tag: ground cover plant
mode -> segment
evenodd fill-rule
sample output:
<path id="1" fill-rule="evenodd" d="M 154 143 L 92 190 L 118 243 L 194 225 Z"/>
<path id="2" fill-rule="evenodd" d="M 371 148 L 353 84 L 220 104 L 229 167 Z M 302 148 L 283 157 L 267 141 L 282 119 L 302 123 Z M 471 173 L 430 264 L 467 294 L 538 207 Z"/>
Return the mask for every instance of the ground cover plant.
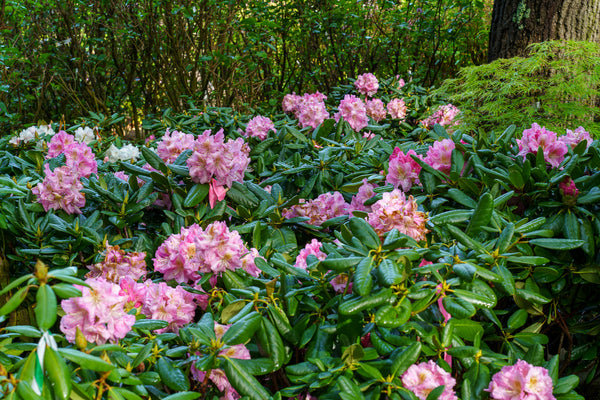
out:
<path id="1" fill-rule="evenodd" d="M 0 318 L 0 396 L 9 399 L 194 399 L 198 398 L 399 399 L 582 399 L 576 387 L 597 377 L 598 266 L 600 150 L 583 126 L 556 133 L 534 123 L 524 130 L 482 131 L 472 137 L 461 131 L 461 111 L 428 95 L 426 90 L 397 77 L 381 80 L 367 73 L 329 93 L 287 94 L 277 115 L 241 115 L 228 108 L 191 108 L 185 115 L 168 113 L 143 122 L 152 134 L 145 143 L 130 143 L 87 126 L 36 125 L 0 141 L 2 270 Z"/>

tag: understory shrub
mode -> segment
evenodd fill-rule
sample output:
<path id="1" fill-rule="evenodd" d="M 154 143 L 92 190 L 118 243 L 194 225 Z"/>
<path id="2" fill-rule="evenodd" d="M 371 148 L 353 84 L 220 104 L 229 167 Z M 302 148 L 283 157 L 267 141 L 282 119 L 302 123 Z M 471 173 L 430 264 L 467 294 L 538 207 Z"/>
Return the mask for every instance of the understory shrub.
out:
<path id="1" fill-rule="evenodd" d="M 157 135 L 142 143 L 128 143 L 94 128 L 56 126 L 34 127 L 0 141 L 0 230 L 2 241 L 0 328 L 0 391 L 7 399 L 194 399 L 198 398 L 407 399 L 583 399 L 576 392 L 580 378 L 588 382 L 597 377 L 598 264 L 600 148 L 583 127 L 557 133 L 538 125 L 467 135 L 461 128 L 462 113 L 452 105 L 437 107 L 413 85 L 395 78 L 375 83 L 365 76 L 326 95 L 317 93 L 290 96 L 283 105 L 286 114 L 241 116 L 223 108 L 197 110 L 144 122 Z M 378 98 L 382 102 L 374 118 L 365 104 Z"/>
<path id="2" fill-rule="evenodd" d="M 491 63 L 462 69 L 456 78 L 445 81 L 438 90 L 438 94 L 447 93 L 449 101 L 464 110 L 464 122 L 468 124 L 468 129 L 503 129 L 512 123 L 524 129 L 534 121 L 555 130 L 561 130 L 582 124 L 597 138 L 600 134 L 600 45 L 590 42 L 552 41 L 543 43 L 531 44 L 529 56 L 506 59 L 499 59 Z"/>

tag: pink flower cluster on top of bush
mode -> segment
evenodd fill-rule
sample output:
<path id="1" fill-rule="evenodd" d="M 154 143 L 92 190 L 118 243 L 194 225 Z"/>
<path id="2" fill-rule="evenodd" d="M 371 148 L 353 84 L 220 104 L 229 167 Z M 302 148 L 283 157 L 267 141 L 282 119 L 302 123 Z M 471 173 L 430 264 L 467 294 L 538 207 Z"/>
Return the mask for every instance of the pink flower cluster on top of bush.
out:
<path id="1" fill-rule="evenodd" d="M 45 177 L 42 182 L 38 183 L 36 187 L 32 188 L 32 193 L 37 196 L 37 201 L 43 205 L 45 211 L 52 209 L 56 210 L 63 209 L 67 214 L 81 213 L 80 207 L 85 206 L 85 197 L 81 190 L 83 189 L 83 185 L 80 181 L 78 176 L 67 166 L 58 167 L 51 171 L 49 165 L 45 164 Z"/>
<path id="2" fill-rule="evenodd" d="M 127 276 L 136 281 L 141 278 L 145 278 L 147 271 L 146 272 L 145 252 L 126 252 L 118 246 L 106 245 L 105 256 L 103 261 L 87 267 L 90 271 L 85 278 L 96 278 L 101 277 L 111 282 L 119 284 L 121 278 Z"/>
<path id="3" fill-rule="evenodd" d="M 350 211 L 358 211 L 371 212 L 371 206 L 365 206 L 364 202 L 372 198 L 375 194 L 374 190 L 376 186 L 370 183 L 369 183 L 367 179 L 363 179 L 361 187 L 358 190 L 357 195 L 353 196 L 350 205 Z"/>
<path id="4" fill-rule="evenodd" d="M 312 241 L 306 245 L 303 249 L 301 249 L 296 259 L 294 266 L 299 267 L 297 268 L 307 269 L 307 262 L 306 260 L 309 255 L 313 255 L 319 260 L 324 260 L 327 256 L 321 249 L 322 243 L 316 239 L 312 239 Z"/>
<path id="5" fill-rule="evenodd" d="M 457 125 L 460 121 L 455 120 L 456 116 L 460 113 L 460 110 L 455 106 L 451 104 L 447 104 L 441 106 L 430 116 L 421 122 L 425 128 L 430 129 L 436 124 L 443 126 Z"/>
<path id="6" fill-rule="evenodd" d="M 420 185 L 419 176 L 422 167 L 410 156 L 413 155 L 417 155 L 415 151 L 411 149 L 405 154 L 400 148 L 396 147 L 389 159 L 388 173 L 386 176 L 386 183 L 392 184 L 396 188 L 400 188 L 402 191 L 407 192 L 411 189 L 413 185 Z"/>
<path id="7" fill-rule="evenodd" d="M 556 133 L 548 130 L 544 127 L 540 127 L 537 123 L 533 123 L 531 128 L 524 130 L 523 133 L 522 138 L 517 140 L 519 151 L 518 155 L 523 157 L 525 160 L 527 153 L 536 154 L 541 147 L 545 161 L 553 167 L 558 167 L 563 160 L 568 150 L 568 145 L 559 140 Z"/>
<path id="8" fill-rule="evenodd" d="M 157 146 L 157 153 L 160 158 L 167 163 L 173 163 L 182 152 L 193 147 L 195 138 L 192 134 L 186 134 L 177 130 L 171 131 L 167 128 L 167 129 Z"/>
<path id="9" fill-rule="evenodd" d="M 424 156 L 423 161 L 435 169 L 447 174 L 449 174 L 451 169 L 452 152 L 455 148 L 455 143 L 450 139 L 443 139 L 443 140 L 434 142 L 432 146 L 428 150 L 425 157 Z"/>
<path id="10" fill-rule="evenodd" d="M 283 111 L 287 113 L 293 113 L 303 128 L 310 127 L 314 129 L 321 124 L 324 120 L 329 118 L 330 116 L 323 101 L 328 97 L 318 92 L 311 94 L 305 94 L 302 96 L 297 95 L 294 93 L 285 95 L 282 103 Z"/>
<path id="11" fill-rule="evenodd" d="M 230 187 L 234 181 L 243 181 L 245 171 L 250 161 L 249 155 L 250 149 L 241 137 L 235 140 L 230 139 L 225 143 L 223 129 L 221 129 L 215 135 L 211 135 L 211 131 L 207 130 L 201 135 L 196 138 L 193 147 L 193 154 L 188 158 L 187 162 L 192 180 L 197 183 L 210 183 L 213 178 L 216 180 L 217 185 L 222 185 Z"/>
<path id="12" fill-rule="evenodd" d="M 361 99 L 348 93 L 340 103 L 338 109 L 339 111 L 333 116 L 338 123 L 341 117 L 348 122 L 352 129 L 357 132 L 359 131 L 368 125 L 367 111 L 365 105 Z"/>
<path id="13" fill-rule="evenodd" d="M 262 116 L 258 115 L 251 119 L 248 123 L 245 132 L 243 132 L 244 135 L 250 137 L 256 137 L 262 140 L 266 139 L 269 131 L 277 132 L 272 121 L 267 117 Z"/>
<path id="14" fill-rule="evenodd" d="M 164 274 L 165 280 L 174 280 L 179 283 L 195 283 L 201 278 L 201 274 L 209 273 L 220 274 L 226 270 L 243 269 L 253 276 L 258 276 L 260 272 L 254 263 L 254 258 L 258 256 L 258 252 L 248 250 L 237 231 L 230 231 L 225 223 L 217 221 L 211 224 L 204 230 L 196 224 L 183 228 L 180 233 L 172 235 L 160 245 L 155 254 L 154 263 L 155 270 Z"/>
<path id="15" fill-rule="evenodd" d="M 378 99 L 371 99 L 366 101 L 366 111 L 367 115 L 373 119 L 374 121 L 379 122 L 384 119 L 385 119 L 387 115 L 387 111 L 385 106 L 382 100 Z"/>
<path id="16" fill-rule="evenodd" d="M 394 119 L 405 120 L 407 112 L 407 107 L 403 99 L 394 98 L 390 101 L 387 106 L 387 110 L 391 117 Z"/>
<path id="17" fill-rule="evenodd" d="M 303 199 L 301 199 L 299 204 L 293 206 L 289 209 L 283 210 L 283 216 L 288 219 L 296 217 L 308 217 L 309 219 L 308 223 L 312 225 L 320 225 L 327 220 L 339 216 L 348 215 L 349 211 L 349 205 L 344 199 L 341 193 L 337 192 L 327 193 L 319 195 L 316 199 L 307 201 Z"/>
<path id="18" fill-rule="evenodd" d="M 412 195 L 407 198 L 403 192 L 395 188 L 392 192 L 383 193 L 382 199 L 376 202 L 372 206 L 372 211 L 368 214 L 367 221 L 373 228 L 380 237 L 395 228 L 401 233 L 408 235 L 418 241 L 425 240 L 427 231 L 426 226 L 427 217 L 425 213 L 418 211 L 418 206 Z"/>
<path id="19" fill-rule="evenodd" d="M 379 83 L 377 79 L 374 74 L 370 73 L 366 73 L 358 76 L 355 81 L 354 85 L 358 92 L 364 95 L 371 97 L 376 93 L 379 87 Z"/>
<path id="20" fill-rule="evenodd" d="M 531 400 L 555 400 L 553 393 L 553 382 L 546 369 L 542 367 L 534 366 L 522 360 L 518 360 L 514 365 L 504 367 L 497 373 L 493 376 L 489 386 L 486 391 L 490 392 L 491 398 L 495 400 L 512 400 L 516 399 Z"/>
<path id="21" fill-rule="evenodd" d="M 457 397 L 453 389 L 457 381 L 447 372 L 437 365 L 433 360 L 418 364 L 414 364 L 408 368 L 401 378 L 403 386 L 414 393 L 420 400 L 426 400 L 432 390 L 440 386 L 445 386 L 444 390 L 438 398 L 440 400 L 457 400 Z"/>

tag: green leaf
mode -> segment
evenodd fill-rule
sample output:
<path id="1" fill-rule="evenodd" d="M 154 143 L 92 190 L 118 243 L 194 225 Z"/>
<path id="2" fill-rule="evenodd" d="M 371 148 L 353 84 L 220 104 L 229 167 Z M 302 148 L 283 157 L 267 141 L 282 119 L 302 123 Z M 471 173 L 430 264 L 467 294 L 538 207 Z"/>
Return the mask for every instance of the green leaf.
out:
<path id="1" fill-rule="evenodd" d="M 570 375 L 559 379 L 554 387 L 553 394 L 565 394 L 569 392 L 577 387 L 579 383 L 579 377 L 575 375 Z"/>
<path id="2" fill-rule="evenodd" d="M 389 259 L 383 259 L 377 268 L 377 271 L 381 280 L 382 285 L 388 287 L 392 285 L 398 284 L 404 281 L 405 277 L 403 273 L 403 267 L 393 261 Z"/>
<path id="3" fill-rule="evenodd" d="M 271 257 L 270 261 L 284 272 L 287 274 L 304 278 L 310 279 L 310 274 L 306 270 L 290 265 L 285 259 L 281 253 L 276 253 Z"/>
<path id="4" fill-rule="evenodd" d="M 181 392 L 170 395 L 163 398 L 161 399 L 164 400 L 194 400 L 202 396 L 202 394 L 201 393 L 193 392 L 189 392 L 185 391 L 187 392 Z"/>
<path id="5" fill-rule="evenodd" d="M 262 318 L 262 322 L 260 328 L 263 334 L 261 337 L 264 337 L 268 350 L 267 355 L 273 363 L 275 369 L 281 368 L 284 364 L 287 356 L 283 341 L 278 331 L 267 318 Z"/>
<path id="6" fill-rule="evenodd" d="M 514 295 L 516 292 L 515 282 L 512 273 L 503 265 L 499 264 L 493 267 L 492 271 L 499 275 L 501 279 L 498 283 L 504 291 L 510 295 Z"/>
<path id="7" fill-rule="evenodd" d="M 476 250 L 480 253 L 487 253 L 483 245 L 476 241 L 470 237 L 460 229 L 452 225 L 445 225 L 446 229 L 448 229 L 453 236 L 463 245 L 470 249 Z"/>
<path id="8" fill-rule="evenodd" d="M 443 304 L 446 311 L 456 318 L 468 318 L 474 315 L 476 311 L 475 307 L 469 302 L 460 298 L 444 297 L 443 300 Z"/>
<path id="9" fill-rule="evenodd" d="M 357 267 L 353 278 L 354 282 L 353 290 L 358 294 L 362 296 L 366 296 L 370 293 L 373 286 L 373 278 L 371 274 L 371 270 L 373 269 L 374 265 L 373 258 L 367 257 L 360 262 Z"/>
<path id="10" fill-rule="evenodd" d="M 520 264 L 531 265 L 542 265 L 547 263 L 550 261 L 547 258 L 538 256 L 508 256 L 507 261 Z"/>
<path id="11" fill-rule="evenodd" d="M 57 302 L 56 297 L 51 287 L 44 283 L 39 286 L 36 296 L 36 305 L 34 309 L 38 327 L 42 330 L 49 330 L 55 323 L 57 316 Z"/>
<path id="12" fill-rule="evenodd" d="M 431 391 L 426 398 L 426 400 L 437 400 L 441 395 L 445 389 L 445 386 L 443 385 L 441 386 L 439 386 Z"/>
<path id="13" fill-rule="evenodd" d="M 137 368 L 137 366 L 147 359 L 150 354 L 155 343 L 153 341 L 149 341 L 138 353 L 134 360 L 132 361 L 131 366 L 133 368 Z"/>
<path id="14" fill-rule="evenodd" d="M 242 396 L 245 395 L 254 400 L 261 400 L 268 399 L 270 396 L 269 392 L 251 375 L 238 363 L 236 359 L 231 358 L 227 358 L 223 364 L 223 368 L 229 381 L 232 385 Z"/>
<path id="15" fill-rule="evenodd" d="M 494 207 L 494 201 L 493 196 L 489 193 L 484 193 L 480 198 L 474 211 L 466 230 L 466 235 L 471 235 L 479 231 L 483 226 L 487 226 L 491 220 L 492 214 Z"/>
<path id="16" fill-rule="evenodd" d="M 80 365 L 83 369 L 89 369 L 95 371 L 104 372 L 113 370 L 116 366 L 109 363 L 98 357 L 87 354 L 77 350 L 65 348 L 58 349 L 58 353 L 67 359 L 75 363 Z"/>
<path id="17" fill-rule="evenodd" d="M 356 314 L 364 310 L 375 308 L 395 298 L 391 289 L 385 288 L 372 295 L 357 298 L 343 302 L 339 307 L 339 313 L 343 315 L 351 315 Z"/>
<path id="18" fill-rule="evenodd" d="M 201 201 L 205 199 L 208 194 L 209 190 L 209 184 L 202 184 L 198 183 L 191 188 L 188 193 L 183 202 L 183 207 L 188 208 L 194 207 L 200 203 Z"/>
<path id="19" fill-rule="evenodd" d="M 466 221 L 470 219 L 473 213 L 473 210 L 451 210 L 432 216 L 428 221 L 432 223 L 439 226 L 443 226 L 447 224 L 454 224 Z"/>
<path id="20" fill-rule="evenodd" d="M 133 328 L 141 329 L 146 330 L 155 330 L 164 328 L 168 326 L 168 322 L 163 320 L 149 319 L 140 319 L 142 320 L 138 320 L 134 323 Z"/>
<path id="21" fill-rule="evenodd" d="M 42 336 L 41 332 L 37 329 L 31 326 L 25 325 L 21 325 L 17 326 L 9 326 L 3 329 L 9 332 L 15 332 L 27 337 L 38 338 Z"/>
<path id="22" fill-rule="evenodd" d="M 417 361 L 420 354 L 422 346 L 420 342 L 414 342 L 397 355 L 393 360 L 390 370 L 391 377 L 397 377 L 401 375 L 412 365 Z"/>
<path id="23" fill-rule="evenodd" d="M 508 320 L 507 325 L 508 328 L 513 331 L 518 329 L 523 326 L 526 322 L 528 317 L 528 313 L 526 310 L 522 309 L 518 309 L 518 310 L 514 312 Z"/>
<path id="24" fill-rule="evenodd" d="M 556 250 L 569 250 L 581 247 L 586 241 L 581 240 L 567 239 L 545 238 L 538 238 L 536 239 L 531 239 L 529 242 L 530 244 L 545 248 Z"/>
<path id="25" fill-rule="evenodd" d="M 65 400 L 69 399 L 72 387 L 71 382 L 71 372 L 64 361 L 63 358 L 58 355 L 55 350 L 47 346 L 46 347 L 44 357 L 44 368 L 52 386 L 55 395 L 58 399 Z"/>
<path id="26" fill-rule="evenodd" d="M 523 289 L 516 289 L 516 294 L 526 300 L 533 303 L 538 304 L 546 304 L 550 302 L 550 299 L 547 298 L 543 296 L 538 293 L 533 292 L 529 290 Z"/>
<path id="27" fill-rule="evenodd" d="M 20 277 L 16 279 L 10 283 L 0 291 L 0 296 L 1 296 L 6 293 L 10 290 L 18 286 L 25 281 L 31 278 L 33 278 L 33 274 L 28 274 Z"/>
<path id="28" fill-rule="evenodd" d="M 343 272 L 356 265 L 364 258 L 362 257 L 332 257 L 328 256 L 325 260 L 320 261 L 319 266 L 323 266 L 326 270 L 334 270 L 339 272 Z"/>
<path id="29" fill-rule="evenodd" d="M 406 301 L 404 307 L 393 307 L 390 305 L 385 305 L 378 309 L 375 315 L 375 324 L 378 326 L 390 329 L 396 328 L 402 325 L 408 321 L 410 317 L 411 313 L 410 301 Z"/>
<path id="30" fill-rule="evenodd" d="M 349 399 L 358 399 L 365 398 L 359 387 L 351 380 L 347 376 L 342 375 L 337 379 L 337 383 L 340 388 L 340 396 L 344 395 Z"/>
<path id="31" fill-rule="evenodd" d="M 148 148 L 142 145 L 141 151 L 145 160 L 154 168 L 159 171 L 161 171 L 165 175 L 169 170 L 167 166 L 163 160 L 154 152 Z"/>
<path id="32" fill-rule="evenodd" d="M 460 298 L 468 302 L 476 305 L 482 307 L 489 308 L 495 306 L 495 301 L 492 299 L 479 293 L 475 293 L 467 290 L 459 289 L 453 289 L 453 293 Z"/>
<path id="33" fill-rule="evenodd" d="M 10 313 L 14 310 L 23 302 L 27 295 L 29 290 L 30 286 L 25 286 L 17 291 L 0 309 L 0 316 Z"/>
<path id="34" fill-rule="evenodd" d="M 259 327 L 262 316 L 257 312 L 252 312 L 242 318 L 231 326 L 223 336 L 222 341 L 231 346 L 244 343 L 250 339 Z"/>
<path id="35" fill-rule="evenodd" d="M 361 241 L 367 248 L 372 249 L 376 249 L 380 247 L 381 241 L 379 237 L 370 224 L 364 219 L 360 218 L 352 217 L 349 221 L 349 228 L 353 235 Z"/>
<path id="36" fill-rule="evenodd" d="M 24 380 L 20 380 L 16 388 L 16 392 L 20 397 L 21 399 L 26 400 L 44 400 L 44 398 L 36 393 L 28 382 Z"/>
<path id="37" fill-rule="evenodd" d="M 166 359 L 164 356 L 158 359 L 156 364 L 158 372 L 162 381 L 166 385 L 171 389 L 177 391 L 188 391 L 190 387 L 190 383 L 186 376 L 182 371 L 182 370 L 173 366 L 171 361 Z"/>

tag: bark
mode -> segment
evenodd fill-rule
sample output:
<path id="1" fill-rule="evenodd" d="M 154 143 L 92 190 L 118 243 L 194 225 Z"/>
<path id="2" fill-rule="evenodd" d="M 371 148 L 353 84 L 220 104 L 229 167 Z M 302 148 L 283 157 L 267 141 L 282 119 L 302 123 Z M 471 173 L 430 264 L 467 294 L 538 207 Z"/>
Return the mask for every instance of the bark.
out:
<path id="1" fill-rule="evenodd" d="M 495 0 L 493 10 L 489 41 L 488 62 L 501 58 L 508 58 L 527 55 L 527 45 L 552 40 L 567 40 L 586 41 L 600 43 L 600 0 Z"/>

